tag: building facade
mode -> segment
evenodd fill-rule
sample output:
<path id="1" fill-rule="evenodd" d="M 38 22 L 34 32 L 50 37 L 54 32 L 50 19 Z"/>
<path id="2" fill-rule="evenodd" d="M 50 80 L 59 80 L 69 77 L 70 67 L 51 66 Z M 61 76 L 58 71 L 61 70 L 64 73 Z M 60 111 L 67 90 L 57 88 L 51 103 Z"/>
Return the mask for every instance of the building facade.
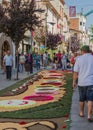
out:
<path id="1" fill-rule="evenodd" d="M 44 28 L 43 33 L 45 36 L 47 33 L 58 34 L 61 36 L 63 42 L 67 42 L 69 37 L 69 23 L 68 25 L 69 17 L 69 13 L 68 8 L 65 4 L 64 0 L 53 0 L 51 1 L 47 0 L 43 0 L 41 1 L 37 1 L 37 8 L 41 8 L 45 10 L 45 12 L 41 14 L 40 13 L 40 18 L 43 19 L 44 17 L 45 21 L 42 22 L 43 28 Z M 61 47 L 61 51 L 63 47 L 64 49 L 64 45 L 61 46 Z M 58 47 L 59 49 L 60 47 L 60 46 Z"/>
<path id="2" fill-rule="evenodd" d="M 0 35 L 0 69 L 4 68 L 3 67 L 3 58 L 7 51 L 8 50 L 10 50 L 12 55 L 13 55 L 13 60 L 15 64 L 15 57 L 14 59 L 15 55 L 15 45 L 10 38 L 10 37 L 5 36 L 2 32 Z"/>
<path id="3" fill-rule="evenodd" d="M 87 45 L 85 44 L 89 45 L 89 37 L 88 33 L 86 29 L 86 18 L 83 14 L 79 13 L 81 14 L 76 14 L 76 16 L 75 17 L 71 17 L 70 20 L 70 28 L 69 26 L 70 30 L 69 47 L 70 51 L 72 47 L 74 48 L 75 47 L 79 48 L 78 45 L 81 47 L 83 45 Z"/>
<path id="4" fill-rule="evenodd" d="M 5 34 L 1 33 L 0 34 L 0 69 L 4 68 L 3 67 L 3 58 L 5 55 L 8 49 L 9 51 L 10 49 L 12 56 L 13 54 L 13 59 L 14 65 L 13 63 L 15 69 L 15 45 L 12 41 L 11 38 L 6 36 Z M 6 6 L 8 4 L 6 3 L 10 1 L 8 0 L 0 0 L 0 4 L 2 4 L 2 6 Z"/>
<path id="5" fill-rule="evenodd" d="M 70 20 L 70 29 L 72 29 L 76 30 L 80 32 L 79 37 L 79 39 L 82 45 L 87 44 L 86 41 L 88 34 L 87 36 L 86 23 L 86 18 L 83 14 L 79 13 L 81 14 L 76 14 L 76 17 L 71 17 Z"/>

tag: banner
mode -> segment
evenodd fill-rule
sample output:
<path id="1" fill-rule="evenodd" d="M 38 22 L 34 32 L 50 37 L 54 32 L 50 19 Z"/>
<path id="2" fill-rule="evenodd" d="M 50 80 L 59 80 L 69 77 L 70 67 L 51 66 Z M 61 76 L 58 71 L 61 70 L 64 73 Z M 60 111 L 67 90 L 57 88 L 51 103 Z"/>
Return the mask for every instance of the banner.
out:
<path id="1" fill-rule="evenodd" d="M 62 42 L 63 41 L 65 41 L 65 36 L 63 34 L 61 37 Z"/>
<path id="2" fill-rule="evenodd" d="M 69 16 L 71 17 L 75 17 L 76 15 L 76 6 L 70 6 L 69 9 Z"/>
<path id="3" fill-rule="evenodd" d="M 32 37 L 34 37 L 34 31 L 30 32 L 32 33 Z"/>
<path id="4" fill-rule="evenodd" d="M 61 25 L 59 24 L 57 24 L 57 28 L 60 29 L 61 29 Z"/>

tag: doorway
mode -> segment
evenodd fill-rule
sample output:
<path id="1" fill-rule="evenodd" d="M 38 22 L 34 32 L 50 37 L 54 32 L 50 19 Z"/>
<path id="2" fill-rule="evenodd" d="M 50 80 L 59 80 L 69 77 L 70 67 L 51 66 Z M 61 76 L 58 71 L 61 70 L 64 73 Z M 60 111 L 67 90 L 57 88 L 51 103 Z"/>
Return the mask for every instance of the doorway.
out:
<path id="1" fill-rule="evenodd" d="M 8 41 L 4 41 L 4 42 L 1 49 L 1 68 L 3 68 L 3 59 L 6 54 L 7 50 L 10 50 L 10 46 Z"/>

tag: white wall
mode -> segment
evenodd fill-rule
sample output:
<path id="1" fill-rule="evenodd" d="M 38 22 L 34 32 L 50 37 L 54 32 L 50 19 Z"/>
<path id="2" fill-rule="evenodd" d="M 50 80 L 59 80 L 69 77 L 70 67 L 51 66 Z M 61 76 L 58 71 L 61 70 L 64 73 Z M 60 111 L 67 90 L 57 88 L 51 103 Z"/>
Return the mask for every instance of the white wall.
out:
<path id="1" fill-rule="evenodd" d="M 86 30 L 86 18 L 83 16 L 81 16 L 79 20 L 79 30 L 85 32 Z M 82 24 L 83 25 L 80 25 L 80 21 Z"/>
<path id="2" fill-rule="evenodd" d="M 47 22 L 47 26 L 48 32 L 51 32 L 52 34 L 52 24 L 51 26 L 50 22 L 56 22 L 54 21 L 53 20 L 53 16 L 52 11 L 48 9 Z"/>
<path id="3" fill-rule="evenodd" d="M 57 28 L 57 24 L 61 25 L 59 24 L 63 25 L 62 16 L 63 18 L 63 11 L 64 7 L 62 3 L 61 4 L 60 0 L 52 0 L 54 1 L 50 1 L 50 2 L 56 10 L 58 12 L 58 14 L 54 14 L 56 13 L 54 13 L 52 9 L 53 8 L 49 9 L 48 10 L 47 22 L 49 22 L 56 23 L 52 26 L 51 24 L 47 23 L 48 26 L 48 31 L 52 33 L 53 32 L 55 34 L 62 32 L 60 30 L 62 29 Z M 59 13 L 60 16 L 60 18 L 58 18 L 58 15 Z"/>

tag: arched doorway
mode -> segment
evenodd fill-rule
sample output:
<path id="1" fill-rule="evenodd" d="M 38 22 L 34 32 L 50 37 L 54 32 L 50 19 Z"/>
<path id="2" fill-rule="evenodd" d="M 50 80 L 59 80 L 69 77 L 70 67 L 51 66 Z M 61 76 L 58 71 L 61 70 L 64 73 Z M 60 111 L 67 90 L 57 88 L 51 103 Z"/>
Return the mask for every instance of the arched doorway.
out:
<path id="1" fill-rule="evenodd" d="M 1 55 L 1 69 L 3 66 L 3 58 L 5 55 L 8 49 L 9 50 L 10 50 L 10 46 L 8 41 L 4 41 L 3 46 L 2 44 Z"/>

